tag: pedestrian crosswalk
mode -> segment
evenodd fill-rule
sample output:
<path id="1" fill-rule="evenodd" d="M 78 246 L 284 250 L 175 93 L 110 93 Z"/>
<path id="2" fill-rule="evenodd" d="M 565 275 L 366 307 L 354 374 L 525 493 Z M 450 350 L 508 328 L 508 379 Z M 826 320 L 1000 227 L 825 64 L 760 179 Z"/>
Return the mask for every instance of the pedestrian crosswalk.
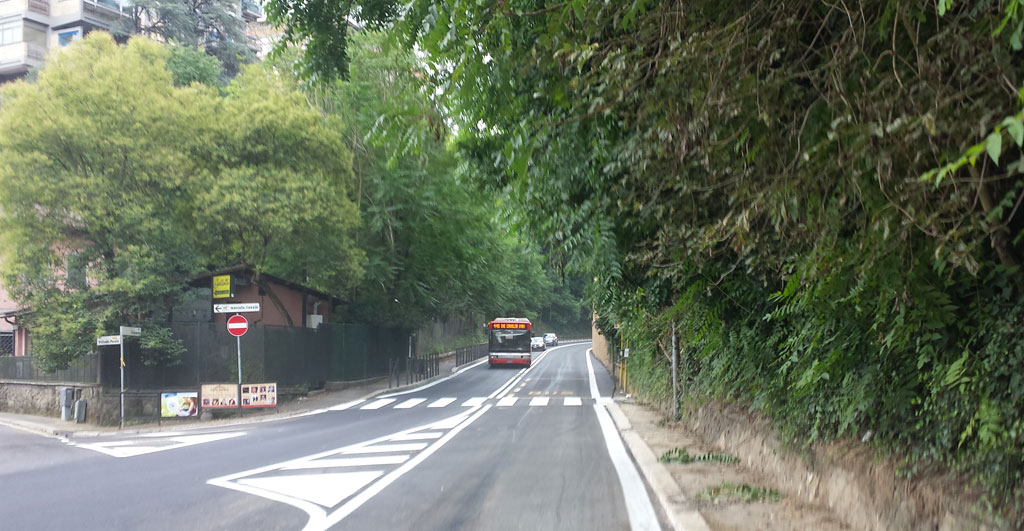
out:
<path id="1" fill-rule="evenodd" d="M 444 397 L 434 399 L 422 398 L 411 398 L 400 401 L 394 398 L 385 398 L 355 401 L 328 408 L 333 411 L 350 410 L 410 409 L 423 408 L 444 408 L 448 407 L 467 408 L 473 408 L 488 404 L 492 405 L 498 408 L 506 408 L 515 406 L 536 407 L 581 407 L 585 402 L 594 403 L 593 399 L 586 399 L 576 396 L 531 396 L 525 397 L 505 396 L 501 398 L 475 397 L 468 398 Z"/>

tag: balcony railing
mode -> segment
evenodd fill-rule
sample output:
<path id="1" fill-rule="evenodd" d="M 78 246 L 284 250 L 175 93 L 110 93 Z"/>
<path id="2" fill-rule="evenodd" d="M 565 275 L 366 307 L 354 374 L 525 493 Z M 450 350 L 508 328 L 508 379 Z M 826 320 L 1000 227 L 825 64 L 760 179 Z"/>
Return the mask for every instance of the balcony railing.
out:
<path id="1" fill-rule="evenodd" d="M 28 0 L 28 7 L 29 11 L 48 16 L 50 12 L 50 5 L 48 0 Z"/>

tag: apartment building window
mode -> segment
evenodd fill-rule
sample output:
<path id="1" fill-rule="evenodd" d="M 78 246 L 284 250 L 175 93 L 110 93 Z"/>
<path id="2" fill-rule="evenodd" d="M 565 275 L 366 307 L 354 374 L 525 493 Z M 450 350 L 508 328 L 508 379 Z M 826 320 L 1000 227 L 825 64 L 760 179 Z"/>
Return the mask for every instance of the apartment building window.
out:
<path id="1" fill-rule="evenodd" d="M 82 290 L 87 289 L 88 285 L 87 272 L 87 262 L 85 256 L 78 253 L 72 253 L 66 256 L 66 268 L 65 272 L 66 286 L 71 289 L 78 290 Z"/>
<path id="2" fill-rule="evenodd" d="M 4 45 L 16 43 L 22 41 L 22 20 L 15 20 L 13 21 L 0 23 L 0 45 Z"/>
<path id="3" fill-rule="evenodd" d="M 63 47 L 69 46 L 79 35 L 79 30 L 76 30 L 64 32 L 58 34 L 58 46 Z"/>

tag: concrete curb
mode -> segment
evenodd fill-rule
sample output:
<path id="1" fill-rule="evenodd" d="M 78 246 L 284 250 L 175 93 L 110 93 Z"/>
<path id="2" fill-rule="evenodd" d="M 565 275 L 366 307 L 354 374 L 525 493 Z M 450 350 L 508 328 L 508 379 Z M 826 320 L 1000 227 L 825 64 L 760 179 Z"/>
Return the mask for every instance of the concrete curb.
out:
<path id="1" fill-rule="evenodd" d="M 631 423 L 614 401 L 608 401 L 606 407 L 644 477 L 655 494 L 669 521 L 675 531 L 710 531 L 708 524 L 698 511 L 686 509 L 687 499 L 665 466 L 658 461 L 654 453 L 638 433 L 633 430 Z"/>

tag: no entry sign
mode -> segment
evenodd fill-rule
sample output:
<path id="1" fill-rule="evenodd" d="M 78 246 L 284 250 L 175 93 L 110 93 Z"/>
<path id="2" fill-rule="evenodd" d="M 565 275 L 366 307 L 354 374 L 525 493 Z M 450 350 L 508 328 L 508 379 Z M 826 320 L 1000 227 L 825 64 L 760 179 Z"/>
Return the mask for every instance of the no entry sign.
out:
<path id="1" fill-rule="evenodd" d="M 234 336 L 242 336 L 247 332 L 248 326 L 248 321 L 243 315 L 234 315 L 227 319 L 227 329 L 230 334 Z"/>

